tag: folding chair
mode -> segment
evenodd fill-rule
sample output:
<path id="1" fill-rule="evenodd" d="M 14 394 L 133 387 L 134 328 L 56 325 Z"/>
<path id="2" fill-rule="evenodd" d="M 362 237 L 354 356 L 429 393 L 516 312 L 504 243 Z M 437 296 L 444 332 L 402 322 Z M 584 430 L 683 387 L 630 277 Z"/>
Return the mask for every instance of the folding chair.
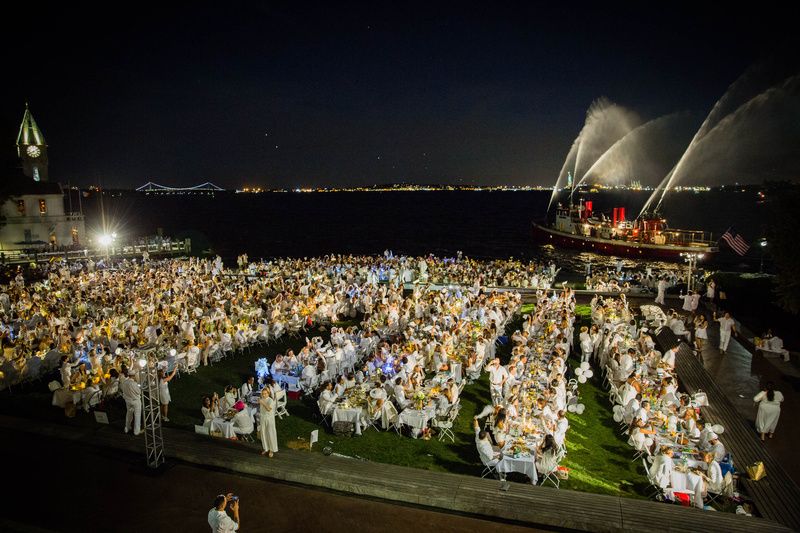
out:
<path id="1" fill-rule="evenodd" d="M 431 421 L 431 425 L 439 430 L 438 440 L 441 441 L 448 436 L 454 444 L 455 441 L 454 434 L 452 430 L 454 419 L 458 412 L 452 405 L 443 419 L 437 418 Z"/>
<path id="2" fill-rule="evenodd" d="M 399 413 L 393 403 L 387 401 L 385 405 L 387 420 L 389 427 L 394 429 L 398 435 L 402 435 L 402 431 L 401 427 L 402 425 L 400 421 Z"/>
<path id="3" fill-rule="evenodd" d="M 276 410 L 275 414 L 280 420 L 285 416 L 290 416 L 286 408 L 287 402 L 288 400 L 286 391 L 282 389 L 281 391 L 276 394 Z"/>
<path id="4" fill-rule="evenodd" d="M 485 467 L 481 474 L 481 478 L 484 478 L 490 475 L 493 477 L 499 477 L 496 467 L 499 462 L 498 460 L 494 461 L 494 464 L 489 463 L 489 464 L 485 463 L 481 458 L 482 465 Z"/>
<path id="5" fill-rule="evenodd" d="M 556 489 L 560 489 L 560 480 L 557 474 L 558 469 L 558 465 L 548 472 L 543 473 L 543 476 L 540 485 L 543 486 L 548 481 L 550 481 Z"/>
<path id="6" fill-rule="evenodd" d="M 325 414 L 322 409 L 320 403 L 318 399 L 317 404 L 321 418 L 321 425 L 327 426 L 330 429 L 332 429 L 332 422 L 328 419 L 332 417 L 331 416 L 330 414 Z"/>

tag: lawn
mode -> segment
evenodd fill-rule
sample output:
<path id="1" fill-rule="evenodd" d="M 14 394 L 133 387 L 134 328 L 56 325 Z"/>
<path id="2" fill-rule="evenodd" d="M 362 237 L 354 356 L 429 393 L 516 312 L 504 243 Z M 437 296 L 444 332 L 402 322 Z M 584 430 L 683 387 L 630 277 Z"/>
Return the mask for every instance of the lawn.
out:
<path id="1" fill-rule="evenodd" d="M 330 447 L 335 453 L 377 462 L 469 475 L 479 475 L 482 469 L 474 442 L 473 416 L 490 402 L 488 377 L 485 373 L 481 379 L 465 387 L 461 396 L 462 409 L 454 425 L 455 442 L 440 442 L 435 437 L 427 441 L 401 436 L 392 431 L 365 430 L 361 437 L 338 437 L 320 427 L 316 403 L 308 400 L 290 400 L 287 407 L 291 415 L 277 422 L 277 431 L 280 448 L 286 449 L 290 442 L 302 438 L 307 440 L 314 429 L 320 429 L 320 441 L 312 453 L 321 453 L 323 448 Z M 607 397 L 597 377 L 580 386 L 581 401 L 587 407 L 581 416 L 569 412 L 570 428 L 567 434 L 567 456 L 564 463 L 570 470 L 570 479 L 561 483 L 562 488 L 604 494 L 640 497 L 647 484 L 638 464 L 631 461 L 632 452 L 613 421 Z M 305 340 L 286 338 L 265 347 L 246 350 L 209 367 L 201 367 L 195 374 L 182 376 L 171 383 L 170 422 L 164 425 L 192 431 L 195 424 L 201 423 L 200 405 L 202 397 L 215 391 L 221 394 L 226 385 L 240 386 L 246 376 L 254 373 L 254 360 L 265 356 L 272 360 L 275 355 L 293 347 L 297 352 Z M 51 406 L 46 381 L 23 390 L 15 389 L 12 395 L 4 391 L 0 406 L 0 412 L 88 426 L 96 424 L 91 415 L 81 412 L 74 419 L 65 419 L 61 410 Z M 124 407 L 118 404 L 109 408 L 109 419 L 113 425 L 121 427 L 124 420 Z M 522 314 L 533 311 L 533 305 L 526 305 L 507 329 L 511 333 L 519 326 Z M 588 306 L 578 306 L 578 326 L 589 321 Z M 505 363 L 510 355 L 510 345 L 498 347 L 498 355 Z"/>

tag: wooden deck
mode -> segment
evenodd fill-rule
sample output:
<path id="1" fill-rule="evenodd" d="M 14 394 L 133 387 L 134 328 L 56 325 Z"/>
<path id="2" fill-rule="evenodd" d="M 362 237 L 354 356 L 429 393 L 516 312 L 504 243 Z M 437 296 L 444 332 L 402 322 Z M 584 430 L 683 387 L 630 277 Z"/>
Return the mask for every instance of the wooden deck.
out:
<path id="1" fill-rule="evenodd" d="M 784 526 L 767 520 L 724 513 L 705 512 L 668 504 L 512 483 L 508 491 L 501 491 L 499 481 L 383 464 L 293 450 L 283 450 L 272 459 L 261 457 L 253 449 L 231 442 L 164 427 L 166 455 L 172 459 L 249 475 L 320 488 L 363 497 L 378 499 L 402 505 L 420 506 L 436 511 L 470 515 L 493 520 L 518 523 L 546 529 L 603 532 L 677 531 L 776 532 L 791 531 Z M 144 438 L 125 435 L 110 426 L 83 428 L 31 421 L 0 415 L 0 425 L 9 430 L 28 433 L 41 437 L 83 442 L 88 446 L 104 447 L 141 453 L 144 465 Z"/>
<path id="2" fill-rule="evenodd" d="M 709 406 L 703 408 L 704 418 L 712 423 L 722 425 L 725 429 L 721 439 L 728 452 L 732 453 L 734 462 L 740 475 L 740 485 L 753 500 L 760 516 L 782 524 L 796 531 L 800 531 L 800 489 L 785 471 L 760 440 L 754 428 L 741 417 L 734 406 L 705 369 L 701 360 L 693 354 L 691 348 L 685 343 L 681 343 L 676 358 L 676 368 L 681 384 L 690 394 L 702 389 L 708 396 Z M 757 461 L 763 461 L 768 476 L 756 482 L 749 480 L 744 469 Z M 665 328 L 655 339 L 662 351 L 678 343 L 677 338 Z"/>

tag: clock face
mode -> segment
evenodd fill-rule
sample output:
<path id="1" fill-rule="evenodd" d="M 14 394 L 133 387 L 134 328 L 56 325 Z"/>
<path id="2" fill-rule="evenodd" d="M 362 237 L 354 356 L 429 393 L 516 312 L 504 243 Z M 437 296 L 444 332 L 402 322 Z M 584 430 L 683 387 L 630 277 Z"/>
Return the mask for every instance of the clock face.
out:
<path id="1" fill-rule="evenodd" d="M 34 158 L 38 157 L 41 153 L 41 151 L 38 146 L 32 145 L 31 145 L 27 147 L 26 152 L 29 157 Z"/>

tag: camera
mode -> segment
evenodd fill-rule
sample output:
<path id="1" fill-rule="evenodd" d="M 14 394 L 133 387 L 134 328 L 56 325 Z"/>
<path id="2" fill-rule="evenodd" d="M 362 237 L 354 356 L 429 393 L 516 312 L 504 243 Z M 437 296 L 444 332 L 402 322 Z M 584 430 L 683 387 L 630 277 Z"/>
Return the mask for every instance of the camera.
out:
<path id="1" fill-rule="evenodd" d="M 237 495 L 233 495 L 230 500 L 231 502 L 235 502 L 239 500 L 239 496 Z"/>

